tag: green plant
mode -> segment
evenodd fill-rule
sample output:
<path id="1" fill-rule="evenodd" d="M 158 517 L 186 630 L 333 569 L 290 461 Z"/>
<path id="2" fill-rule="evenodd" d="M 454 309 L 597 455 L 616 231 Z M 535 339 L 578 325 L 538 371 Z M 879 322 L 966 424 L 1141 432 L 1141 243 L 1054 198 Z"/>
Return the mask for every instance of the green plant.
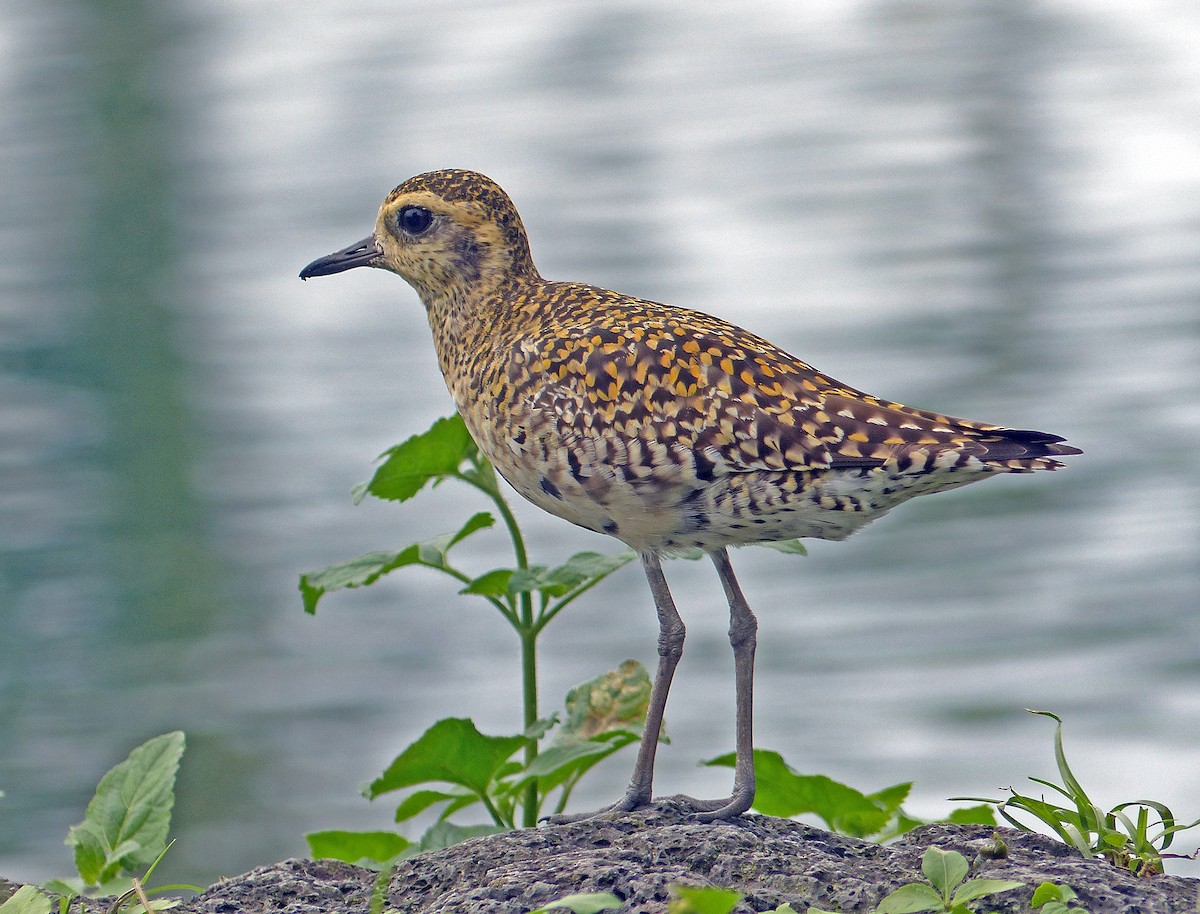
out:
<path id="1" fill-rule="evenodd" d="M 1065 884 L 1057 884 L 1049 882 L 1043 882 L 1036 889 L 1031 900 L 1031 907 L 1042 907 L 1042 914 L 1090 914 L 1083 906 L 1074 906 L 1070 904 L 1077 899 L 1077 895 L 1071 887 Z"/>
<path id="2" fill-rule="evenodd" d="M 753 808 L 764 815 L 788 818 L 809 814 L 818 816 L 829 830 L 854 837 L 861 837 L 883 842 L 898 836 L 925 822 L 907 814 L 901 806 L 912 787 L 912 782 L 901 783 L 870 794 L 865 794 L 849 786 L 822 775 L 803 775 L 793 770 L 776 751 L 755 749 L 754 756 L 757 787 Z M 990 806 L 980 805 L 953 810 L 944 821 L 960 824 L 996 824 Z M 703 762 L 709 766 L 734 766 L 734 753 L 729 753 Z"/>
<path id="3" fill-rule="evenodd" d="M 399 805 L 396 821 L 403 821 L 435 805 L 443 804 L 440 820 L 417 845 L 390 833 L 320 832 L 309 836 L 314 854 L 356 860 L 386 860 L 411 850 L 443 845 L 473 834 L 535 824 L 553 790 L 559 790 L 557 810 L 564 806 L 579 778 L 596 762 L 639 738 L 649 683 L 643 669 L 631 663 L 573 690 L 567 701 L 567 723 L 560 727 L 544 758 L 539 758 L 540 745 L 559 717 L 540 718 L 537 683 L 537 638 L 562 610 L 633 558 L 631 551 L 613 556 L 584 551 L 555 566 L 530 563 L 520 528 L 499 487 L 497 475 L 471 439 L 459 415 L 438 420 L 430 429 L 390 449 L 370 481 L 355 489 L 356 500 L 369 495 L 386 500 L 406 502 L 428 486 L 456 479 L 485 495 L 495 511 L 474 513 L 457 531 L 392 552 L 377 552 L 301 576 L 300 587 L 306 612 L 313 613 L 325 593 L 370 585 L 392 570 L 412 566 L 430 568 L 458 582 L 461 593 L 485 600 L 514 629 L 520 642 L 523 732 L 501 736 L 485 736 L 468 719 L 450 718 L 438 722 L 400 754 L 384 774 L 367 786 L 368 797 L 427 784 L 450 784 L 450 789 L 418 789 Z M 474 575 L 462 570 L 451 556 L 451 550 L 473 534 L 493 526 L 498 516 L 508 534 L 515 564 Z M 485 807 L 492 825 L 462 828 L 445 821 L 446 817 L 475 802 Z"/>
<path id="4" fill-rule="evenodd" d="M 73 848 L 77 875 L 49 880 L 41 888 L 60 897 L 60 911 L 65 914 L 73 898 L 119 896 L 110 909 L 115 912 L 128 900 L 137 897 L 146 911 L 161 911 L 179 904 L 176 900 L 148 898 L 169 891 L 202 891 L 194 885 L 167 885 L 148 891 L 144 885 L 170 847 L 168 835 L 174 800 L 174 786 L 185 743 L 184 733 L 176 731 L 147 740 L 102 777 L 81 823 L 70 828 L 65 842 Z M 0 906 L 4 914 L 48 914 L 52 901 L 32 886 L 25 886 Z"/>
<path id="5" fill-rule="evenodd" d="M 737 891 L 718 887 L 676 884 L 670 886 L 671 898 L 667 908 L 668 914 L 730 914 L 742 899 L 742 895 Z M 785 902 L 766 914 L 798 914 L 790 904 Z"/>
<path id="6" fill-rule="evenodd" d="M 1022 887 L 1024 883 L 1008 880 L 986 879 L 966 879 L 970 868 L 966 858 L 956 851 L 929 847 L 922 856 L 922 870 L 929 883 L 910 883 L 899 887 L 884 898 L 876 908 L 877 914 L 911 914 L 924 911 L 947 912 L 951 914 L 969 914 L 971 909 L 968 903 L 980 898 Z"/>
<path id="7" fill-rule="evenodd" d="M 548 914 L 552 911 L 566 910 L 576 914 L 597 914 L 604 911 L 619 909 L 621 905 L 621 900 L 611 893 L 580 893 L 566 896 L 533 910 L 529 914 Z"/>
<path id="8" fill-rule="evenodd" d="M 1107 810 L 1093 802 L 1071 770 L 1066 760 L 1062 738 L 1063 721 L 1056 714 L 1044 711 L 1029 712 L 1056 720 L 1054 743 L 1056 763 L 1063 785 L 1039 778 L 1029 778 L 1069 800 L 1071 806 L 1061 806 L 1042 798 L 1023 795 L 1008 787 L 1011 797 L 1001 800 L 982 798 L 961 798 L 992 804 L 1004 819 L 1021 830 L 1032 831 L 1031 827 L 1016 818 L 1010 809 L 1028 813 L 1047 826 L 1063 841 L 1087 856 L 1099 856 L 1138 875 L 1149 875 L 1162 872 L 1163 853 L 1178 832 L 1200 825 L 1200 819 L 1184 824 L 1177 823 L 1170 809 L 1164 804 L 1148 800 L 1139 800 L 1121 803 Z"/>
<path id="9" fill-rule="evenodd" d="M 377 552 L 300 576 L 305 611 L 313 613 L 325 593 L 370 585 L 395 569 L 413 566 L 433 569 L 460 584 L 459 593 L 480 598 L 496 609 L 519 636 L 522 678 L 522 732 L 496 736 L 481 734 L 467 717 L 438 720 L 364 790 L 370 799 L 395 790 L 411 790 L 396 809 L 398 823 L 440 805 L 438 821 L 415 843 L 393 832 L 322 831 L 307 836 L 313 854 L 376 866 L 402 855 L 443 846 L 475 835 L 535 824 L 542 811 L 561 812 L 580 778 L 600 760 L 639 738 L 649 692 L 649 678 L 633 661 L 573 689 L 566 700 L 566 718 L 549 742 L 543 742 L 560 717 L 539 717 L 537 683 L 537 637 L 564 608 L 634 557 L 630 551 L 615 556 L 584 552 L 555 567 L 530 563 L 521 531 L 501 491 L 493 469 L 474 444 L 457 414 L 389 450 L 370 481 L 356 488 L 355 496 L 406 502 L 428 486 L 455 479 L 476 489 L 490 501 L 495 511 L 474 513 L 457 531 L 392 552 Z M 868 796 L 827 778 L 792 773 L 777 753 L 758 751 L 755 756 L 760 786 L 756 809 L 774 815 L 818 814 L 834 831 L 886 840 L 922 823 L 900 808 L 911 785 L 905 783 Z M 510 536 L 514 565 L 473 575 L 460 568 L 450 552 L 466 538 L 495 525 L 497 515 Z M 447 817 L 477 803 L 486 811 L 491 824 L 463 827 L 449 822 Z M 950 821 L 995 823 L 988 807 L 952 812 Z M 790 554 L 806 554 L 802 544 L 796 540 L 762 545 Z M 708 764 L 732 764 L 732 755 L 711 760 Z M 681 557 L 700 558 L 700 550 L 690 550 Z"/>

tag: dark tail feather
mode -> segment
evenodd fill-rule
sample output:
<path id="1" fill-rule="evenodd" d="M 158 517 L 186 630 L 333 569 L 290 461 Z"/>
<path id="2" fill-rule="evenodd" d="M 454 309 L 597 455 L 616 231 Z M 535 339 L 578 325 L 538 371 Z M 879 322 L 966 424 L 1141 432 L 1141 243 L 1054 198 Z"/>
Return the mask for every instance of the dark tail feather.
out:
<path id="1" fill-rule="evenodd" d="M 1060 436 L 1033 430 L 1007 429 L 997 429 L 988 432 L 978 440 L 987 447 L 986 454 L 982 457 L 985 461 L 993 462 L 1032 460 L 1048 457 L 1077 455 L 1083 453 L 1080 449 L 1061 443 L 1066 440 Z"/>

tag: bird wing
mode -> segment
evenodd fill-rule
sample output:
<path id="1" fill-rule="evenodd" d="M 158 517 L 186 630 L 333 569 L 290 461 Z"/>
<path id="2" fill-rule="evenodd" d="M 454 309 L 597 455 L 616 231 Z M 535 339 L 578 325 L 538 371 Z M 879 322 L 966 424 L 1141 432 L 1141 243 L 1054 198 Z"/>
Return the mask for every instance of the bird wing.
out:
<path id="1" fill-rule="evenodd" d="M 945 451 L 1010 469 L 1025 469 L 1024 461 L 1050 454 L 1074 453 L 1075 449 L 1055 445 L 1061 437 L 954 418 L 878 398 L 837 382 L 766 340 L 707 314 L 624 298 L 622 310 L 606 309 L 598 319 L 577 323 L 557 322 L 553 336 L 525 337 L 513 345 L 508 371 L 509 383 L 523 387 L 516 398 L 533 433 L 569 446 L 599 440 L 637 442 L 636 454 L 623 446 L 606 452 L 608 462 L 643 460 L 648 452 L 663 449 L 694 464 L 698 475 L 877 467 L 893 461 L 924 466 Z"/>

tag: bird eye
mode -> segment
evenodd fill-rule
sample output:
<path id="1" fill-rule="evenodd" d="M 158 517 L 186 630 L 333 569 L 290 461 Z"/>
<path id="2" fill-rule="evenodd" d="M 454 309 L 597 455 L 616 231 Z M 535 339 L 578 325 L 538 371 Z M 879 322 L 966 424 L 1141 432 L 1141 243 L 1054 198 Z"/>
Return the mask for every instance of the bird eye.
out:
<path id="1" fill-rule="evenodd" d="M 400 229 L 406 234 L 414 236 L 422 234 L 429 228 L 433 220 L 432 213 L 425 208 L 414 206 L 407 206 L 400 210 L 397 219 Z"/>

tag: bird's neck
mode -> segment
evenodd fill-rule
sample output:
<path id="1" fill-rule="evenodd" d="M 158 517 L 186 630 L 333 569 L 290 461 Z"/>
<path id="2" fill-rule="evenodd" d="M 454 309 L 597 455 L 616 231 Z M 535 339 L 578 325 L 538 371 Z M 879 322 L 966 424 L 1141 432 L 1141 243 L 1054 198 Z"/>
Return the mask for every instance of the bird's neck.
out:
<path id="1" fill-rule="evenodd" d="M 468 287 L 449 287 L 432 294 L 422 292 L 421 299 L 426 309 L 439 365 L 460 412 L 469 400 L 488 395 L 484 390 L 486 367 L 498 363 L 493 353 L 511 346 L 528 320 L 519 304 L 527 299 L 527 291 L 542 280 L 536 273 L 531 277 L 516 279 L 508 277 L 488 286 L 476 283 Z"/>

